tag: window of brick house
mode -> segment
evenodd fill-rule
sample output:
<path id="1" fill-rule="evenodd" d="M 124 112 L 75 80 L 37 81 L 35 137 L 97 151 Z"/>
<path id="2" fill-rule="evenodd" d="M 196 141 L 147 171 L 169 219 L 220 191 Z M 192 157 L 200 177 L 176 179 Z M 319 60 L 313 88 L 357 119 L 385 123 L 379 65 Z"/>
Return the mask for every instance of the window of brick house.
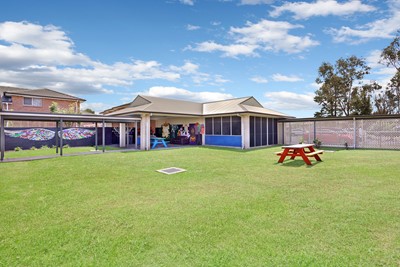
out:
<path id="1" fill-rule="evenodd" d="M 41 107 L 42 105 L 42 99 L 38 98 L 34 98 L 24 97 L 24 105 L 26 106 L 30 106 Z"/>

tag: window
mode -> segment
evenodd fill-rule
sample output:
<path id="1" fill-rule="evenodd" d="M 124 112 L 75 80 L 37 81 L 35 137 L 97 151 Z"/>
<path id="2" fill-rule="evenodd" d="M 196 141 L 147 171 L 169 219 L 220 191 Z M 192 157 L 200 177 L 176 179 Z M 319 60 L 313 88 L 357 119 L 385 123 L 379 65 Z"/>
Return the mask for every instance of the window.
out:
<path id="1" fill-rule="evenodd" d="M 213 133 L 213 118 L 206 118 L 205 121 L 205 125 L 206 129 L 205 130 L 207 131 L 205 131 L 207 135 L 212 135 Z"/>
<path id="2" fill-rule="evenodd" d="M 222 135 L 231 135 L 231 117 L 222 117 Z"/>
<path id="3" fill-rule="evenodd" d="M 215 117 L 214 120 L 214 125 L 213 123 L 214 127 L 214 135 L 221 135 L 221 117 Z"/>
<path id="4" fill-rule="evenodd" d="M 237 116 L 232 116 L 232 135 L 241 135 L 241 118 Z"/>
<path id="5" fill-rule="evenodd" d="M 30 106 L 41 107 L 42 105 L 42 99 L 38 98 L 32 98 L 24 97 L 24 105 L 26 106 Z"/>
<path id="6" fill-rule="evenodd" d="M 219 117 L 207 118 L 205 119 L 206 133 L 208 135 L 241 135 L 241 118 L 237 116 L 226 116 L 224 117 Z"/>
<path id="7" fill-rule="evenodd" d="M 10 96 L 4 96 L 6 95 L 2 96 L 2 102 L 5 103 L 12 103 L 12 97 Z"/>

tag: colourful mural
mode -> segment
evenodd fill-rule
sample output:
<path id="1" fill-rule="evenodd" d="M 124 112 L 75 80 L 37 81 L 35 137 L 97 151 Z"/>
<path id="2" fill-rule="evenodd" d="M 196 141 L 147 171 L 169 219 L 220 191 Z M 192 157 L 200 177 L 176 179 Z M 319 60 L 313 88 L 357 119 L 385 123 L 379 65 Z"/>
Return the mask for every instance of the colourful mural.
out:
<path id="1" fill-rule="evenodd" d="M 42 128 L 31 128 L 33 129 L 15 130 L 16 131 L 5 130 L 5 135 L 16 138 L 20 138 L 35 141 L 45 141 L 53 139 L 55 135 L 54 131 Z M 80 128 L 71 128 L 63 130 L 62 139 L 69 140 L 75 140 L 89 138 L 95 135 L 96 130 L 92 130 Z M 60 132 L 59 135 L 60 137 Z"/>
<path id="2" fill-rule="evenodd" d="M 91 130 L 79 128 L 71 128 L 63 130 L 62 137 L 63 139 L 68 140 L 75 140 L 89 138 L 95 135 L 96 130 Z"/>
<path id="3" fill-rule="evenodd" d="M 38 129 L 34 128 L 32 129 L 19 130 L 13 131 L 5 130 L 5 135 L 16 138 L 20 138 L 25 139 L 36 141 L 45 141 L 54 138 L 55 134 L 55 132 L 47 129 L 39 128 Z"/>

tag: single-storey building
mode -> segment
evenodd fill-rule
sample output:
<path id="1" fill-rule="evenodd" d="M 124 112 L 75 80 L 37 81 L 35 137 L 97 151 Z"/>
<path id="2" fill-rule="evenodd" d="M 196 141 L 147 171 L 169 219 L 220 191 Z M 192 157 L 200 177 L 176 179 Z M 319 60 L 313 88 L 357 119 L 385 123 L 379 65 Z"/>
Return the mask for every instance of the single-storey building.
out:
<path id="1" fill-rule="evenodd" d="M 150 149 L 151 141 L 151 136 L 164 137 L 172 143 L 181 144 L 189 144 L 223 146 L 234 147 L 245 149 L 253 147 L 265 146 L 277 144 L 277 120 L 291 117 L 279 112 L 264 108 L 254 97 L 246 97 L 203 103 L 141 95 L 138 95 L 132 102 L 111 108 L 101 113 L 107 116 L 114 116 L 137 117 L 141 119 L 138 134 L 137 142 L 140 143 L 140 149 L 145 150 Z M 124 127 L 120 125 L 121 136 L 125 136 Z"/>

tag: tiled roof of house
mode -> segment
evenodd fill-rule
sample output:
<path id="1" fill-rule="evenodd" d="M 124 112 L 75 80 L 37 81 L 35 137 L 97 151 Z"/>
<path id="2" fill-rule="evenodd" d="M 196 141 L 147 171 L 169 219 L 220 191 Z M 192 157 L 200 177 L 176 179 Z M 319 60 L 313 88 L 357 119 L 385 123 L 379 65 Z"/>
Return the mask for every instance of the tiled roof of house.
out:
<path id="1" fill-rule="evenodd" d="M 155 97 L 150 96 L 138 95 L 131 103 L 120 105 L 104 111 L 101 113 L 108 115 L 123 115 L 146 112 L 147 113 L 168 114 L 183 115 L 206 116 L 241 113 L 255 113 L 263 115 L 270 115 L 280 117 L 291 117 L 279 112 L 264 108 L 254 97 L 246 97 L 212 102 L 202 103 L 180 100 Z"/>
<path id="2" fill-rule="evenodd" d="M 41 89 L 31 89 L 12 87 L 4 86 L 0 86 L 0 95 L 6 94 L 7 95 L 14 95 L 31 96 L 42 97 L 53 98 L 71 100 L 77 100 L 83 102 L 87 100 L 80 98 L 67 94 L 45 88 Z"/>

